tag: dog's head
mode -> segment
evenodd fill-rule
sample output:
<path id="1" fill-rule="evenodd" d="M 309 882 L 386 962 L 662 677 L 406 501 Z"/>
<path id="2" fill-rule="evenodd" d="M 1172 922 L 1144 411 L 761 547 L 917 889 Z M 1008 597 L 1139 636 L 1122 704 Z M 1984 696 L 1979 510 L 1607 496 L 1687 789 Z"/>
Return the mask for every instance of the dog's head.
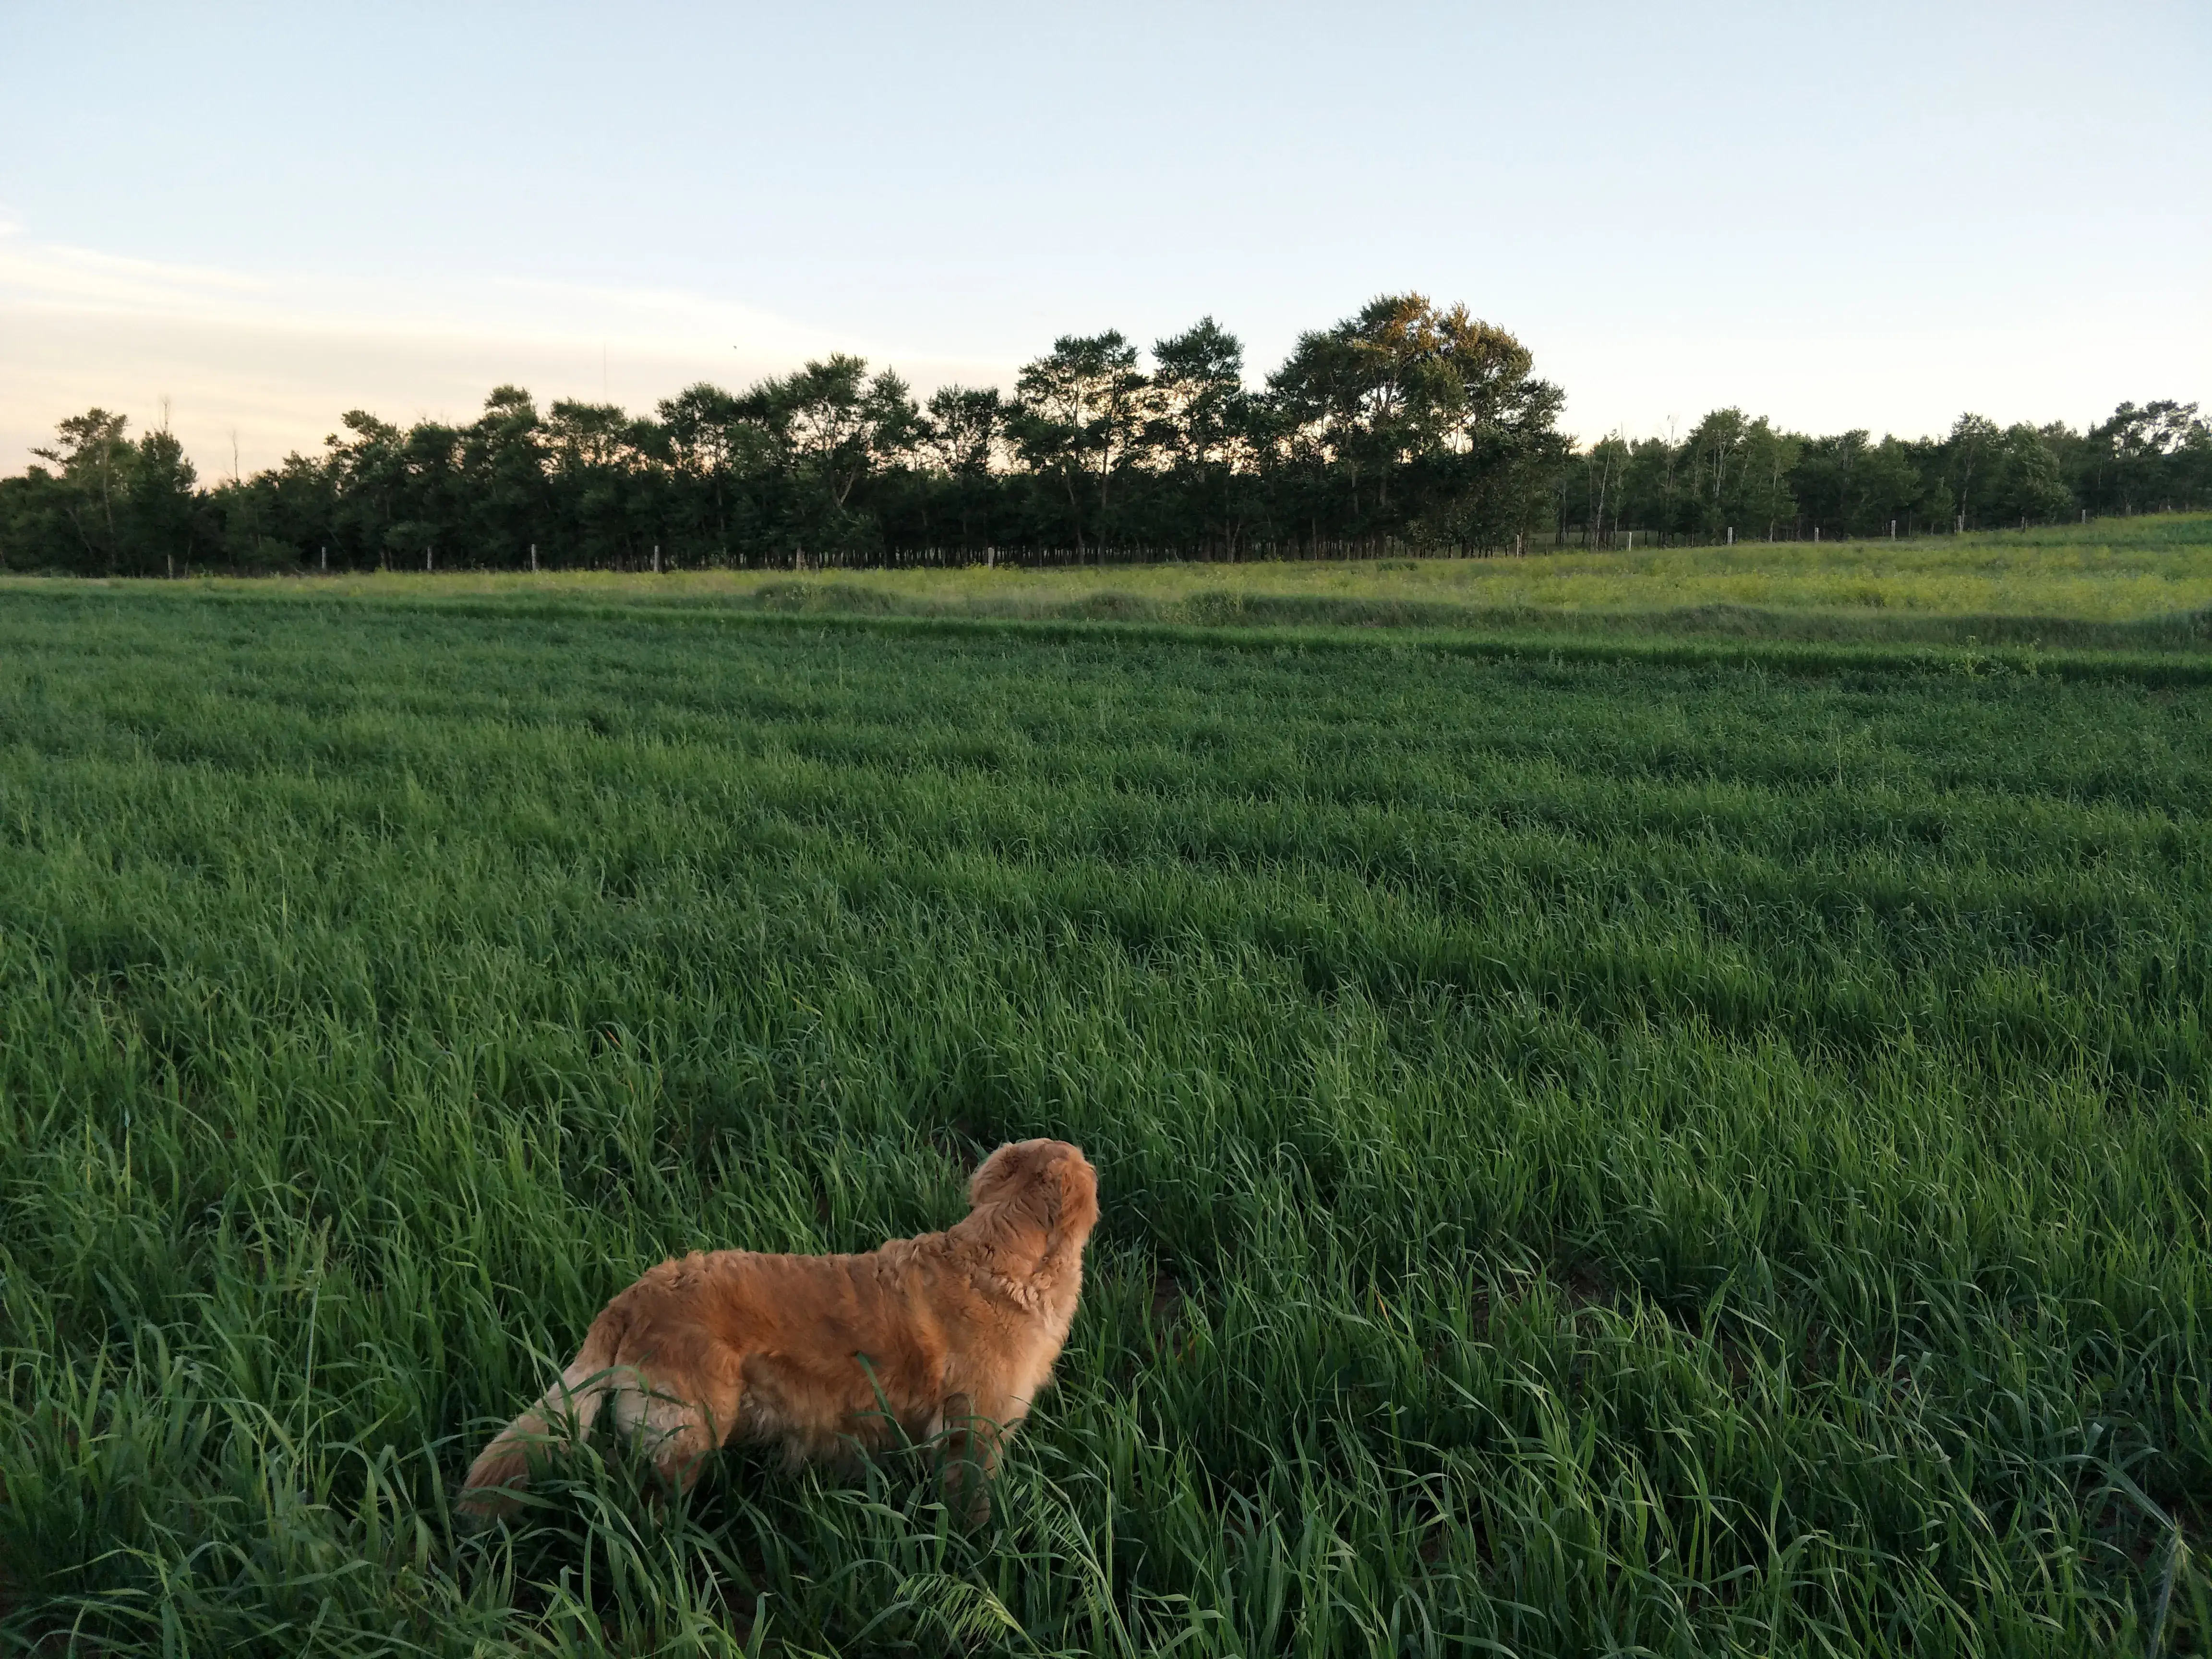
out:
<path id="1" fill-rule="evenodd" d="M 969 1185 L 971 1205 L 979 1211 L 988 1206 L 1003 1204 L 1026 1213 L 1049 1235 L 1073 1241 L 1079 1249 L 1099 1218 L 1097 1173 L 1078 1146 L 1061 1141 L 1039 1139 L 1000 1146 L 975 1172 Z"/>

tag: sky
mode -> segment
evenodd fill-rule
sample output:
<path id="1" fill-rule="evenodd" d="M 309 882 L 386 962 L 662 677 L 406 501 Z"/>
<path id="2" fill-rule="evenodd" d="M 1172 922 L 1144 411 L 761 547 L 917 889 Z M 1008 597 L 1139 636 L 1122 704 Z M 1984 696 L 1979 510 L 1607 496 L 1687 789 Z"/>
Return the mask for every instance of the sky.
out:
<path id="1" fill-rule="evenodd" d="M 177 431 L 207 480 L 317 447 L 345 409 L 465 421 L 497 384 L 642 408 L 702 379 L 734 386 L 841 349 L 893 366 L 915 385 L 1000 383 L 1060 334 L 1115 327 L 1146 343 L 1210 313 L 1243 337 L 1255 383 L 1296 341 L 1383 292 L 1421 291 L 1512 330 L 1565 393 L 1568 430 L 1656 434 L 1731 404 L 1802 430 L 1940 431 L 1960 412 L 2086 426 L 2124 399 L 2212 399 L 2212 4 L 2176 4 L 1336 5 L 555 5 L 79 6 L 0 0 L 0 474 L 21 470 L 60 417 L 97 404 Z"/>

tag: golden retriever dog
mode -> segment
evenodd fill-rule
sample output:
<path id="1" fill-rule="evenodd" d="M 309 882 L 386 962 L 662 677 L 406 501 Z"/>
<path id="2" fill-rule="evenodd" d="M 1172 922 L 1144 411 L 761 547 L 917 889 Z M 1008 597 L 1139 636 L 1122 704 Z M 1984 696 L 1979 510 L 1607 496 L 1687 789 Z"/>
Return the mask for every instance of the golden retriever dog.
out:
<path id="1" fill-rule="evenodd" d="M 1003 1145 L 970 1177 L 970 1214 L 946 1231 L 889 1242 L 869 1254 L 805 1256 L 731 1250 L 691 1255 L 653 1267 L 605 1307 L 557 1383 L 489 1444 L 467 1473 L 461 1507 L 483 1516 L 512 1507 L 506 1490 L 526 1482 L 532 1457 L 587 1431 L 610 1399 L 619 1428 L 640 1438 L 665 1479 L 688 1489 L 709 1452 L 732 1439 L 781 1446 L 789 1463 L 944 1437 L 950 1483 L 957 1487 L 964 1463 L 994 1468 L 1000 1446 L 1045 1384 L 1069 1331 L 1081 1288 L 1082 1252 L 1099 1216 L 1096 1172 L 1076 1146 L 1048 1139 Z M 971 1513 L 988 1512 L 980 1488 L 969 1498 Z"/>

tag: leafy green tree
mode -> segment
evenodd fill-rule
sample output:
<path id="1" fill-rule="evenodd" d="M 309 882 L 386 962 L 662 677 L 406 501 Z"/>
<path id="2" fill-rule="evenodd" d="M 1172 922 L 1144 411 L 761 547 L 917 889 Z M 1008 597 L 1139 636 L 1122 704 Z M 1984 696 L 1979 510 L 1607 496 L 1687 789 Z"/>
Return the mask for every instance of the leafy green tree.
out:
<path id="1" fill-rule="evenodd" d="M 845 509 L 854 488 L 878 463 L 904 454 L 920 434 L 919 415 L 905 382 L 888 369 L 868 380 L 866 360 L 839 353 L 823 362 L 811 362 L 786 380 L 766 382 L 752 394 L 763 407 L 770 428 L 786 445 L 794 472 L 817 483 L 836 509 Z"/>
<path id="2" fill-rule="evenodd" d="M 2199 509 L 2212 502 L 2212 424 L 2191 416 L 2179 443 L 2168 453 L 2168 482 L 2172 492 L 2170 498 L 2175 506 Z"/>
<path id="3" fill-rule="evenodd" d="M 1923 471 L 1907 444 L 1891 435 L 1887 435 L 1865 456 L 1857 471 L 1858 507 L 1846 522 L 1855 534 L 1883 535 L 1891 533 L 1893 526 L 1911 535 L 1928 523 L 1940 501 L 1941 483 Z"/>
<path id="4" fill-rule="evenodd" d="M 185 454 L 180 441 L 167 427 L 141 434 L 128 460 L 121 532 L 120 562 L 124 568 L 145 575 L 166 569 L 170 560 L 188 561 L 204 538 L 202 504 L 198 497 L 196 470 Z"/>
<path id="5" fill-rule="evenodd" d="M 1937 482 L 1924 477 L 1909 446 L 1891 435 L 1874 443 L 1863 428 L 1838 434 L 1802 440 L 1802 456 L 1791 475 L 1790 486 L 1803 520 L 1832 534 L 1877 537 L 1888 534 L 1893 523 L 1905 530 L 1951 517 L 1948 496 Z"/>
<path id="6" fill-rule="evenodd" d="M 1237 338 L 1208 315 L 1183 332 L 1162 338 L 1152 346 L 1153 370 L 1141 442 L 1146 466 L 1158 478 L 1157 539 L 1173 545 L 1236 549 L 1244 534 L 1248 491 L 1241 486 L 1255 471 L 1265 434 L 1259 404 L 1244 383 L 1243 347 Z"/>
<path id="7" fill-rule="evenodd" d="M 1682 444 L 1687 498 L 1686 527 L 1718 540 L 1732 530 L 1738 535 L 1775 535 L 1796 518 L 1796 500 L 1790 490 L 1790 477 L 1798 464 L 1798 440 L 1778 432 L 1765 416 L 1746 421 L 1741 410 L 1715 410 L 1694 426 Z"/>
<path id="8" fill-rule="evenodd" d="M 217 562 L 233 571 L 266 574 L 298 568 L 301 556 L 299 546 L 276 533 L 278 527 L 273 521 L 274 494 L 264 475 L 251 478 L 224 480 L 213 490 L 211 505 L 221 529 Z"/>
<path id="9" fill-rule="evenodd" d="M 501 386 L 488 395 L 483 416 L 462 432 L 455 461 L 465 496 L 459 536 L 471 559 L 499 568 L 526 565 L 532 545 L 552 543 L 556 538 L 551 507 L 550 459 L 544 439 L 544 426 L 530 394 L 517 386 Z"/>
<path id="10" fill-rule="evenodd" d="M 257 497 L 257 512 L 270 538 L 294 549 L 301 562 L 319 565 L 329 556 L 335 556 L 341 568 L 346 562 L 343 544 L 336 543 L 336 526 L 341 501 L 333 473 L 326 460 L 295 453 L 288 455 L 278 466 L 246 481 Z"/>
<path id="11" fill-rule="evenodd" d="M 1801 513 L 1814 525 L 1825 526 L 1832 533 L 1863 534 L 1872 514 L 1867 506 L 1875 450 L 1869 431 L 1861 428 L 1834 435 L 1806 439 L 1790 479 L 1791 492 Z"/>
<path id="12" fill-rule="evenodd" d="M 1987 515 L 1997 524 L 2051 522 L 2069 514 L 2075 501 L 2063 477 L 2058 458 L 2038 428 L 2021 422 L 2006 428 L 1998 441 L 1984 501 Z"/>
<path id="13" fill-rule="evenodd" d="M 1559 474 L 1559 520 L 1561 529 L 1579 525 L 1585 542 L 1593 546 L 1610 544 L 1622 527 L 1626 476 L 1632 458 L 1631 445 L 1617 430 L 1579 453 Z"/>
<path id="14" fill-rule="evenodd" d="M 900 465 L 910 458 L 921 430 L 921 416 L 904 381 L 888 369 L 869 378 L 866 360 L 839 353 L 826 360 L 809 362 L 792 375 L 760 381 L 736 401 L 738 412 L 757 422 L 774 441 L 779 459 L 780 485 L 770 514 L 769 539 L 796 557 L 809 550 L 850 554 L 871 548 L 880 532 L 872 517 L 859 510 L 854 491 L 880 468 Z"/>
<path id="15" fill-rule="evenodd" d="M 1195 476 L 1208 467 L 1233 468 L 1251 463 L 1251 435 L 1242 342 L 1207 315 L 1184 332 L 1156 341 L 1152 351 L 1154 363 L 1144 442 L 1156 465 Z"/>
<path id="16" fill-rule="evenodd" d="M 1777 432 L 1765 416 L 1747 421 L 1740 410 L 1732 407 L 1708 413 L 1684 441 L 1692 527 L 1716 539 L 1733 530 L 1741 537 L 1759 532 L 1771 538 L 1797 515 L 1790 481 L 1799 459 L 1799 440 Z"/>
<path id="17" fill-rule="evenodd" d="M 975 547 L 977 521 L 988 513 L 994 483 L 994 470 L 1002 449 L 1008 411 L 1002 395 L 996 387 L 973 388 L 948 384 L 933 393 L 917 427 L 916 454 L 941 482 L 941 499 L 949 516 L 958 522 L 957 544 L 963 550 Z"/>
<path id="18" fill-rule="evenodd" d="M 131 441 L 126 417 L 97 408 L 58 422 L 56 443 L 32 452 L 59 470 L 35 469 L 14 513 L 8 561 L 38 568 L 125 574 L 154 574 L 192 557 L 203 532 L 195 471 L 174 435 L 164 428 Z"/>
<path id="19" fill-rule="evenodd" d="M 1969 413 L 1960 415 L 1942 446 L 1942 482 L 1949 497 L 1955 528 L 1961 530 L 1969 527 L 1989 505 L 2002 440 L 2002 430 L 1989 418 Z"/>
<path id="20" fill-rule="evenodd" d="M 1782 527 L 1795 521 L 1798 507 L 1790 485 L 1804 441 L 1794 435 L 1778 432 L 1764 416 L 1752 422 L 1744 433 L 1736 493 L 1728 507 L 1729 519 L 1751 531 L 1763 530 L 1767 540 L 1775 539 Z"/>
<path id="21" fill-rule="evenodd" d="M 407 498 L 412 523 L 418 526 L 419 552 L 427 555 L 442 548 L 450 564 L 462 562 L 466 549 L 469 512 L 467 487 L 462 474 L 464 433 L 444 422 L 423 421 L 408 428 L 404 445 Z"/>
<path id="22" fill-rule="evenodd" d="M 1079 552 L 1085 549 L 1086 517 L 1092 538 L 1102 550 L 1111 535 L 1111 493 L 1114 479 L 1139 440 L 1146 419 L 1147 379 L 1137 370 L 1137 350 L 1119 331 L 1109 330 L 1095 336 L 1060 336 L 1049 353 L 1023 367 L 1017 381 L 1013 410 L 1007 423 L 1007 433 L 1021 460 L 1041 477 L 1051 480 L 1066 498 L 1066 521 Z"/>
<path id="23" fill-rule="evenodd" d="M 0 568 L 34 571 L 59 571 L 83 568 L 83 544 L 69 516 L 69 491 L 46 467 L 33 465 L 20 476 L 0 478 Z"/>
<path id="24" fill-rule="evenodd" d="M 916 436 L 920 453 L 940 471 L 955 477 L 978 479 L 989 477 L 1005 431 L 1007 407 L 996 387 L 970 388 L 950 384 L 933 393 Z"/>
<path id="25" fill-rule="evenodd" d="M 1362 485 L 1373 486 L 1372 510 L 1388 511 L 1391 483 L 1406 465 L 1443 453 L 1471 412 L 1470 384 L 1510 373 L 1518 343 L 1472 318 L 1463 305 L 1443 312 L 1419 294 L 1380 296 L 1332 329 L 1304 333 L 1268 384 L 1297 441 L 1310 446 L 1334 468 L 1350 495 L 1352 521 L 1360 520 Z"/>
<path id="26" fill-rule="evenodd" d="M 1720 536 L 1734 522 L 1729 510 L 1740 492 L 1747 459 L 1745 437 L 1748 424 L 1740 410 L 1733 407 L 1709 413 L 1688 434 L 1685 447 L 1689 465 L 1687 470 L 1696 528 L 1709 536 Z"/>
<path id="27" fill-rule="evenodd" d="M 1640 529 L 1667 535 L 1685 528 L 1686 471 L 1681 447 L 1667 438 L 1653 437 L 1630 441 L 1620 484 L 1620 503 L 1615 520 L 1616 528 Z"/>
<path id="28" fill-rule="evenodd" d="M 2170 504 L 2192 503 L 2212 496 L 2212 478 L 2206 476 L 2204 457 L 2212 454 L 2212 434 L 2197 416 L 2197 405 L 2159 399 L 2139 408 L 2131 402 L 2120 404 L 2111 417 L 2091 428 L 2087 435 L 2090 457 L 2081 491 L 2098 510 L 2126 514 L 2152 510 Z"/>
<path id="29" fill-rule="evenodd" d="M 1343 489 L 1346 509 L 1336 521 L 1352 534 L 1403 532 L 1417 537 L 1493 542 L 1519 531 L 1542 513 L 1550 471 L 1566 451 L 1552 426 L 1562 402 L 1557 388 L 1531 375 L 1532 356 L 1510 333 L 1473 317 L 1464 304 L 1442 309 L 1419 294 L 1381 296 L 1332 329 L 1304 334 L 1268 384 L 1294 459 L 1315 462 Z"/>
<path id="30" fill-rule="evenodd" d="M 652 422 L 635 420 L 616 404 L 558 399 L 550 408 L 544 424 L 550 459 L 551 490 L 562 532 L 556 557 L 562 562 L 599 567 L 640 563 L 653 540 L 658 465 L 654 455 L 665 447 Z"/>
<path id="31" fill-rule="evenodd" d="M 739 398 L 702 381 L 658 407 L 660 453 L 674 483 L 670 507 L 671 533 L 693 561 L 726 561 L 746 546 L 758 546 L 774 514 L 782 448 L 773 431 Z"/>
<path id="32" fill-rule="evenodd" d="M 76 538 L 84 568 L 115 572 L 123 550 L 122 529 L 131 451 L 125 434 L 127 417 L 95 407 L 82 415 L 67 417 L 58 423 L 58 445 L 34 448 L 33 453 L 59 466 L 62 512 Z"/>
<path id="33" fill-rule="evenodd" d="M 349 562 L 380 566 L 388 562 L 392 544 L 388 532 L 406 515 L 409 480 L 405 434 L 398 427 L 358 409 L 340 417 L 348 437 L 331 436 L 325 441 L 337 503 L 332 530 Z"/>

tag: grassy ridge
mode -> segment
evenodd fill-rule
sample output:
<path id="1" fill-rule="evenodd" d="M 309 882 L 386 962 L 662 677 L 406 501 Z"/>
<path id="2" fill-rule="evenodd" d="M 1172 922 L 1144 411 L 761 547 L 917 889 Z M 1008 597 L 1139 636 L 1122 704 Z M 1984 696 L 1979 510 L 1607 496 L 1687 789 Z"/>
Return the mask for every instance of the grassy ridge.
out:
<path id="1" fill-rule="evenodd" d="M 1894 660 L 1497 656 L 1132 630 L 769 625 L 502 605 L 292 605 L 52 587 L 0 599 L 0 1482 L 8 1639 L 76 1628 L 148 1650 L 652 1651 L 673 1640 L 807 1650 L 1267 1652 L 1835 1650 L 2069 1653 L 2142 1643 L 2171 1560 L 2168 1651 L 2202 1650 L 2212 1612 L 2167 1523 L 2201 1537 L 2212 1477 L 2212 1152 L 2203 1000 L 2212 939 L 2212 691 L 2142 678 L 1897 672 Z M 690 1505 L 656 1513 L 619 1455 L 591 1464 L 517 1534 L 458 1538 L 444 1506 L 465 1457 L 639 1267 L 694 1245 L 846 1249 L 949 1220 L 966 1164 L 1000 1138 L 1046 1131 L 1081 1139 L 1105 1174 L 1106 1224 L 1061 1385 L 1025 1434 L 994 1534 L 951 1534 L 908 1468 L 846 1486 L 726 1458 Z"/>
<path id="2" fill-rule="evenodd" d="M 694 570 L 659 576 L 609 572 L 395 574 L 328 577 L 292 586 L 349 598 L 470 597 L 623 605 L 665 605 L 776 611 L 1133 622 L 1204 626 L 1342 626 L 1637 635 L 1682 634 L 1808 641 L 2202 650 L 2212 639 L 2212 514 L 2174 514 L 1901 543 L 1761 544 L 1634 551 L 1546 551 L 1530 558 L 985 568 L 788 573 Z M 212 581 L 202 586 L 266 591 L 268 583 Z"/>

